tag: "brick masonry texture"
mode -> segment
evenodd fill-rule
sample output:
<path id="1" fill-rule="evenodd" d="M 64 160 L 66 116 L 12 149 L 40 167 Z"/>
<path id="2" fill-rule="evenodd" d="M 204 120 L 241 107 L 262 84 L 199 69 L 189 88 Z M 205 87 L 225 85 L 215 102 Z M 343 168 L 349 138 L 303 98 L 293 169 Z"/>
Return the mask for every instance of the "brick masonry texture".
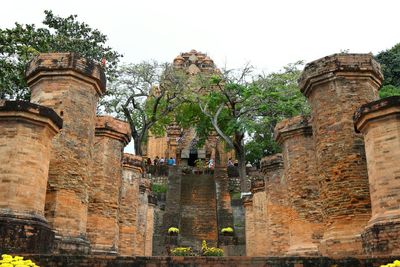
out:
<path id="1" fill-rule="evenodd" d="M 49 227 L 44 216 L 44 212 L 47 181 L 51 150 L 51 143 L 54 136 L 59 132 L 62 125 L 62 120 L 52 109 L 22 101 L 8 101 L 0 100 L 0 220 L 0 249 L 3 253 L 12 251 L 46 253 L 51 247 L 54 234 Z"/>
<path id="2" fill-rule="evenodd" d="M 323 204 L 323 212 L 326 229 L 321 244 L 320 249 L 323 255 L 334 256 L 349 256 L 360 255 L 362 251 L 360 235 L 370 216 L 370 201 L 367 172 L 363 140 L 361 135 L 355 132 L 352 117 L 355 111 L 359 106 L 377 98 L 377 93 L 383 77 L 379 65 L 370 54 L 335 54 L 307 64 L 299 81 L 300 89 L 307 98 L 312 108 L 312 123 L 317 163 L 317 171 L 321 185 L 321 200 Z"/>
<path id="3" fill-rule="evenodd" d="M 318 246 L 323 233 L 323 229 L 320 198 L 319 193 L 319 185 L 315 170 L 315 160 L 314 141 L 312 135 L 312 128 L 307 117 L 299 116 L 284 120 L 277 124 L 275 130 L 275 137 L 278 143 L 282 145 L 284 165 L 284 175 L 287 182 L 287 193 L 290 206 L 289 229 L 290 246 L 288 250 L 288 255 L 319 255 Z"/>
<path id="4" fill-rule="evenodd" d="M 400 255 L 400 243 L 399 239 L 400 233 L 400 166 L 398 160 L 400 157 L 400 97 L 390 97 L 366 104 L 360 107 L 354 115 L 356 129 L 364 134 L 364 138 L 367 158 L 372 210 L 372 215 L 370 219 L 363 235 L 364 246 L 365 252 L 373 256 L 386 255 Z"/>
<path id="5" fill-rule="evenodd" d="M 107 256 L 76 256 L 60 255 L 56 256 L 50 255 L 27 255 L 25 257 L 33 260 L 43 266 L 49 267 L 68 266 L 86 267 L 90 266 L 103 267 L 132 267 L 130 266 L 157 267 L 184 266 L 211 267 L 212 266 L 219 267 L 224 266 L 239 267 L 243 266 L 270 267 L 331 267 L 335 266 L 340 267 L 377 267 L 388 262 L 392 262 L 396 258 L 391 257 L 385 258 L 357 259 L 355 258 L 331 259 L 324 257 L 233 257 L 129 257 Z"/>
<path id="6" fill-rule="evenodd" d="M 265 157 L 261 160 L 261 170 L 265 177 L 265 181 L 257 180 L 252 182 L 252 196 L 243 199 L 243 204 L 245 208 L 246 228 L 246 256 L 271 256 L 282 255 L 286 253 L 289 247 L 289 208 L 286 191 L 287 186 L 283 172 L 283 159 L 282 154 L 276 154 L 271 156 Z"/>
<path id="7" fill-rule="evenodd" d="M 131 256 L 135 255 L 135 250 L 137 230 L 137 216 L 139 197 L 139 185 L 143 170 L 141 166 L 142 158 L 131 154 L 125 153 L 123 159 L 123 167 L 121 191 L 120 195 L 119 214 L 119 254 L 125 256 Z"/>
<path id="8" fill-rule="evenodd" d="M 117 253 L 119 242 L 119 228 L 118 221 L 119 213 L 120 191 L 122 180 L 122 154 L 123 148 L 130 142 L 130 129 L 129 124 L 109 116 L 98 116 L 96 121 L 94 151 L 93 160 L 94 166 L 92 175 L 89 186 L 89 198 L 88 213 L 87 232 L 89 240 L 91 243 L 91 251 L 94 253 Z"/>
<path id="9" fill-rule="evenodd" d="M 46 202 L 46 217 L 56 233 L 58 251 L 76 251 L 80 253 L 88 252 L 89 246 L 86 236 L 88 193 L 92 165 L 95 131 L 96 109 L 98 98 L 105 90 L 105 76 L 101 67 L 72 53 L 53 53 L 51 54 L 41 54 L 33 59 L 28 66 L 26 72 L 28 84 L 32 90 L 31 102 L 53 108 L 64 121 L 63 128 L 53 141 L 53 151 L 50 161 L 48 184 Z"/>

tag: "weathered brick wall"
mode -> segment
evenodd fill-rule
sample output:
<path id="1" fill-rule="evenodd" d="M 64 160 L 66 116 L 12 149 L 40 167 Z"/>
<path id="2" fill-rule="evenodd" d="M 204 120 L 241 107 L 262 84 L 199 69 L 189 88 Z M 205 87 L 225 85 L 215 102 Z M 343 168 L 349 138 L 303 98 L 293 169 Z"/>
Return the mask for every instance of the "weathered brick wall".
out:
<path id="1" fill-rule="evenodd" d="M 284 120 L 277 124 L 275 130 L 275 137 L 278 143 L 282 146 L 284 165 L 284 173 L 287 183 L 287 194 L 291 210 L 289 219 L 289 228 L 290 246 L 288 252 L 289 255 L 318 255 L 318 246 L 323 233 L 323 229 L 321 209 L 321 205 L 319 197 L 319 182 L 316 173 L 314 142 L 312 135 L 312 129 L 308 118 L 302 116 L 299 116 Z"/>
<path id="2" fill-rule="evenodd" d="M 59 116 L 63 118 L 64 124 L 63 128 L 53 141 L 53 151 L 51 155 L 46 200 L 46 217 L 56 233 L 57 249 L 62 251 L 86 253 L 90 250 L 86 235 L 88 195 L 88 186 L 90 179 L 95 131 L 96 106 L 99 96 L 104 93 L 106 80 L 103 69 L 99 65 L 79 57 L 72 53 L 48 53 L 37 56 L 28 65 L 26 74 L 28 84 L 32 91 L 31 102 L 53 108 Z"/>
<path id="3" fill-rule="evenodd" d="M 89 198 L 88 213 L 87 232 L 89 240 L 91 243 L 91 249 L 92 253 L 118 253 L 119 237 L 118 213 L 120 198 L 120 192 L 122 181 L 122 154 L 123 148 L 130 142 L 130 129 L 127 123 L 109 116 L 97 116 L 96 125 L 93 161 L 94 165 L 93 172 L 89 185 Z"/>
<path id="4" fill-rule="evenodd" d="M 87 267 L 91 266 L 102 267 L 129 267 L 133 266 L 150 267 L 190 266 L 203 267 L 209 267 L 213 266 L 218 267 L 224 266 L 237 267 L 247 266 L 256 267 L 330 267 L 334 266 L 343 267 L 377 267 L 389 262 L 393 262 L 396 258 L 382 258 L 360 259 L 353 258 L 335 259 L 331 259 L 324 257 L 232 257 L 127 257 L 91 255 L 87 256 L 55 255 L 25 255 L 25 257 L 33 260 L 41 266 L 51 267 L 66 266 Z"/>
<path id="5" fill-rule="evenodd" d="M 276 155 L 269 156 L 262 159 L 263 171 L 265 174 L 265 184 L 267 200 L 266 201 L 266 208 L 269 242 L 264 246 L 267 250 L 267 255 L 272 256 L 284 255 L 288 251 L 289 243 L 289 205 L 287 197 L 287 182 L 285 177 L 283 174 L 283 159 L 282 154 L 274 154 Z"/>
<path id="6" fill-rule="evenodd" d="M 48 253 L 55 234 L 50 230 L 44 215 L 45 200 L 52 139 L 59 131 L 62 126 L 62 120 L 52 109 L 22 101 L 8 101 L 0 100 L 0 220 L 0 250 L 4 253 L 34 252 L 39 253 Z"/>
<path id="7" fill-rule="evenodd" d="M 125 153 L 123 158 L 123 162 L 122 183 L 120 192 L 119 215 L 119 254 L 125 256 L 131 256 L 135 255 L 135 248 L 138 244 L 136 239 L 137 231 L 137 220 L 139 200 L 139 186 L 143 171 L 142 166 L 142 158 L 131 154 Z"/>
<path id="8" fill-rule="evenodd" d="M 321 184 L 321 199 L 324 205 L 323 209 L 326 228 L 320 249 L 323 255 L 340 256 L 356 255 L 362 253 L 360 234 L 370 216 L 370 199 L 363 139 L 360 134 L 355 133 L 352 117 L 357 107 L 377 98 L 379 87 L 383 78 L 378 64 L 373 58 L 371 54 L 335 54 L 307 64 L 299 81 L 299 85 L 303 94 L 307 97 L 312 108 L 312 123 L 317 163 L 317 170 Z"/>
<path id="9" fill-rule="evenodd" d="M 157 203 L 157 201 L 155 197 L 151 195 L 149 195 L 148 200 L 148 204 L 146 218 L 146 222 L 145 241 L 144 256 L 152 256 L 153 250 L 153 245 L 154 225 L 154 218 L 155 206 Z"/>
<path id="10" fill-rule="evenodd" d="M 149 215 L 148 211 L 149 207 L 148 202 L 148 198 L 151 188 L 151 184 L 150 180 L 145 178 L 141 178 L 139 188 L 138 204 L 137 215 L 136 230 L 137 228 L 136 234 L 136 238 L 135 255 L 139 255 L 142 256 L 146 255 L 146 235 L 149 228 L 148 224 L 153 224 L 153 221 L 148 221 Z M 154 228 L 151 226 L 151 230 Z"/>
<path id="11" fill-rule="evenodd" d="M 221 229 L 226 227 L 230 227 L 234 228 L 233 221 L 233 216 L 231 204 L 231 198 L 229 192 L 229 182 L 226 170 L 225 168 L 217 167 L 216 166 L 214 174 L 216 195 L 217 209 L 217 214 L 218 228 L 219 226 L 218 232 L 221 236 Z M 221 240 L 220 236 L 218 239 Z M 218 243 L 222 245 L 221 242 Z M 211 197 L 211 194 L 208 195 Z"/>
<path id="12" fill-rule="evenodd" d="M 216 190 L 213 176 L 207 175 L 191 175 L 187 174 L 182 176 L 181 187 L 181 197 L 180 222 L 179 229 L 180 227 L 179 241 L 181 246 L 190 246 L 195 250 L 201 250 L 201 241 L 206 240 L 210 246 L 217 246 L 218 236 L 217 211 Z"/>
<path id="13" fill-rule="evenodd" d="M 258 244 L 257 245 L 254 241 L 255 231 L 254 226 L 254 222 L 253 201 L 253 197 L 252 195 L 249 195 L 242 197 L 242 200 L 245 212 L 245 230 L 246 252 L 246 256 L 254 256 L 253 252 L 255 248 Z"/>
<path id="14" fill-rule="evenodd" d="M 267 198 L 265 190 L 265 183 L 264 179 L 253 181 L 251 186 L 252 198 L 252 203 L 253 223 L 254 233 L 252 237 L 250 237 L 252 242 L 251 242 L 254 246 L 248 248 L 249 253 L 251 253 L 246 256 L 268 256 L 268 248 L 265 246 L 272 243 L 270 239 L 267 217 Z"/>
<path id="15" fill-rule="evenodd" d="M 357 130 L 362 132 L 364 136 L 367 160 L 371 199 L 372 215 L 364 232 L 363 237 L 364 249 L 367 254 L 375 256 L 390 255 L 400 255 L 400 249 L 400 211 L 399 207 L 400 199 L 400 167 L 399 163 L 400 155 L 400 97 L 390 97 L 366 104 L 359 108 L 354 117 Z"/>

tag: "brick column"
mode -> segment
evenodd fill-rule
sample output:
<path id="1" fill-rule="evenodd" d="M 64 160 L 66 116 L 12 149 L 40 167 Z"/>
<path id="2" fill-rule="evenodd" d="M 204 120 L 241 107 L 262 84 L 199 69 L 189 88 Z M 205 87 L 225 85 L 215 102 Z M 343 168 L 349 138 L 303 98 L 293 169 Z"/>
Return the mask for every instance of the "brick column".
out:
<path id="1" fill-rule="evenodd" d="M 363 234 L 363 246 L 367 254 L 375 256 L 385 256 L 398 255 L 400 252 L 400 211 L 399 207 L 400 199 L 400 113 L 400 96 L 395 97 L 390 97 L 366 104 L 357 110 L 354 117 L 356 129 L 363 133 L 365 142 L 370 190 L 371 197 L 372 215 Z"/>
<path id="2" fill-rule="evenodd" d="M 51 142 L 54 136 L 58 133 L 62 126 L 62 120 L 52 109 L 23 101 L 8 101 L 0 100 L 0 221 L 0 250 L 4 253 L 49 253 L 54 239 L 54 234 L 51 230 L 44 216 L 44 210 L 50 154 L 52 149 Z"/>
<path id="3" fill-rule="evenodd" d="M 149 179 L 142 178 L 140 182 L 139 189 L 138 204 L 137 217 L 136 230 L 137 228 L 136 237 L 136 242 L 137 246 L 135 248 L 135 255 L 140 256 L 144 256 L 146 252 L 146 238 L 147 222 L 148 224 L 147 218 L 148 214 L 147 211 L 149 207 L 148 204 L 148 196 L 150 192 L 151 187 L 151 183 Z"/>
<path id="4" fill-rule="evenodd" d="M 96 107 L 99 96 L 103 94 L 105 90 L 106 79 L 102 68 L 97 64 L 71 53 L 48 53 L 37 56 L 29 63 L 26 73 L 28 84 L 32 90 L 31 101 L 54 109 L 64 122 L 64 126 L 61 132 L 53 141 L 53 151 L 50 161 L 48 186 L 46 200 L 46 217 L 56 234 L 56 249 L 60 252 L 71 252 L 85 253 L 89 252 L 89 243 L 86 236 L 88 193 L 88 185 L 90 179 L 95 132 Z"/>
<path id="5" fill-rule="evenodd" d="M 269 238 L 267 218 L 266 208 L 267 204 L 266 202 L 267 200 L 265 188 L 265 183 L 264 179 L 260 179 L 256 180 L 253 180 L 251 184 L 252 199 L 254 234 L 255 232 L 252 243 L 256 245 L 251 249 L 251 255 L 256 256 L 268 256 L 268 250 Z"/>
<path id="6" fill-rule="evenodd" d="M 242 200 L 245 213 L 245 230 L 246 252 L 246 256 L 255 256 L 254 253 L 254 249 L 257 244 L 254 241 L 255 232 L 254 223 L 253 202 L 252 195 L 249 195 L 242 197 Z"/>
<path id="7" fill-rule="evenodd" d="M 266 209 L 269 239 L 269 243 L 267 246 L 267 256 L 281 256 L 287 252 L 289 245 L 289 206 L 287 196 L 287 183 L 286 178 L 283 174 L 283 159 L 282 154 L 276 154 L 263 158 L 264 171 L 266 172 L 265 180 L 266 196 L 267 197 L 266 204 Z"/>
<path id="8" fill-rule="evenodd" d="M 143 173 L 142 162 L 142 157 L 126 153 L 125 152 L 123 159 L 123 176 L 121 190 L 121 197 L 119 207 L 119 254 L 123 256 L 135 256 L 135 247 L 139 245 L 136 239 L 137 231 L 137 218 L 139 195 L 139 183 Z"/>
<path id="9" fill-rule="evenodd" d="M 149 194 L 148 197 L 148 204 L 146 218 L 145 240 L 145 242 L 144 256 L 152 256 L 153 244 L 154 224 L 154 213 L 155 207 L 157 204 L 157 198 L 153 194 Z"/>
<path id="10" fill-rule="evenodd" d="M 119 239 L 118 210 L 120 198 L 120 191 L 122 180 L 122 160 L 123 150 L 130 140 L 130 127 L 126 122 L 118 120 L 109 116 L 98 116 L 96 121 L 94 150 L 93 161 L 94 164 L 92 177 L 89 188 L 89 200 L 87 230 L 88 237 L 91 244 L 91 249 L 92 253 L 117 253 L 118 249 Z"/>
<path id="11" fill-rule="evenodd" d="M 179 138 L 181 133 L 181 129 L 178 125 L 174 124 L 173 124 L 167 127 L 167 136 L 168 140 L 167 145 L 168 146 L 166 156 L 166 160 L 170 157 L 177 158 L 177 152 L 178 142 L 178 138 Z"/>
<path id="12" fill-rule="evenodd" d="M 275 128 L 275 137 L 277 142 L 282 146 L 284 165 L 284 174 L 287 181 L 287 192 L 289 203 L 291 209 L 289 225 L 290 239 L 290 246 L 288 250 L 288 255 L 297 255 L 301 256 L 312 255 L 318 255 L 318 246 L 323 233 L 321 208 L 319 198 L 319 185 L 317 177 L 315 173 L 315 160 L 314 141 L 312 135 L 312 128 L 307 118 L 300 116 L 284 120 L 277 124 Z"/>
<path id="13" fill-rule="evenodd" d="M 321 185 L 321 199 L 323 203 L 324 220 L 327 227 L 322 240 L 320 249 L 323 255 L 330 256 L 354 256 L 362 253 L 360 234 L 370 216 L 370 200 L 363 140 L 360 134 L 355 133 L 352 117 L 357 107 L 377 98 L 378 90 L 382 80 L 382 76 L 379 65 L 373 58 L 371 54 L 335 54 L 307 64 L 299 81 L 301 92 L 307 97 L 312 109 L 312 123 L 319 178 Z"/>

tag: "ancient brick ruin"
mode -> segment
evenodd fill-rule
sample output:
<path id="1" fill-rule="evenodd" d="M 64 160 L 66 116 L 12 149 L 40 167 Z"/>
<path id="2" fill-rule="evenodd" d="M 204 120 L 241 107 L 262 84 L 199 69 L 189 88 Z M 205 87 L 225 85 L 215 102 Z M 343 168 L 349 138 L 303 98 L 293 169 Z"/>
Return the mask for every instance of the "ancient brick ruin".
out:
<path id="1" fill-rule="evenodd" d="M 281 121 L 275 127 L 275 138 L 282 148 L 282 153 L 262 158 L 261 175 L 251 181 L 251 193 L 235 200 L 229 191 L 232 180 L 224 165 L 231 152 L 225 152 L 216 135 L 210 135 L 208 144 L 196 151 L 198 157 L 213 157 L 219 161 L 213 173 L 196 174 L 178 166 L 169 166 L 165 177 L 147 177 L 142 157 L 122 152 L 130 140 L 130 129 L 127 123 L 112 117 L 96 115 L 97 100 L 106 92 L 106 80 L 102 68 L 97 64 L 71 53 L 52 53 L 38 55 L 28 65 L 26 73 L 28 83 L 32 91 L 31 102 L 17 101 L 0 101 L 0 244 L 1 252 L 28 254 L 45 266 L 58 266 L 62 263 L 78 266 L 160 266 L 194 264 L 200 266 L 378 266 L 400 255 L 400 181 L 400 96 L 378 100 L 378 91 L 383 79 L 379 64 L 368 54 L 335 54 L 307 64 L 299 82 L 300 91 L 307 97 L 312 109 L 311 116 L 298 116 Z M 147 149 L 152 156 L 177 157 L 186 166 L 195 136 L 191 130 L 183 131 L 173 123 L 164 137 L 151 137 Z M 226 258 L 176 258 L 168 256 L 168 249 L 175 246 L 190 246 L 197 250 L 201 249 L 201 239 L 224 249 Z M 215 64 L 205 55 L 193 50 L 176 58 L 173 63 L 194 73 L 213 70 Z M 169 187 L 165 197 L 156 198 L 150 187 L 157 178 Z M 219 230 L 227 225 L 235 228 L 234 236 L 223 236 Z M 167 236 L 167 228 L 177 226 L 181 231 L 178 237 Z"/>

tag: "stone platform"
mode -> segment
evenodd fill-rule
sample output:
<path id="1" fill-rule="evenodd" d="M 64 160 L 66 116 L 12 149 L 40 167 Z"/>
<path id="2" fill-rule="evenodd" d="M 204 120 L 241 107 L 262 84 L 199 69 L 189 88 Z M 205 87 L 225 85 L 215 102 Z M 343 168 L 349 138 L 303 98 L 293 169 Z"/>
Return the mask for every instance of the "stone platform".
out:
<path id="1" fill-rule="evenodd" d="M 325 257 L 237 257 L 182 257 L 130 257 L 108 256 L 83 256 L 61 255 L 25 255 L 25 257 L 34 261 L 39 265 L 49 267 L 63 266 L 86 267 L 143 267 L 147 266 L 151 267 L 178 266 L 192 267 L 197 266 L 201 267 L 218 266 L 223 266 L 238 267 L 242 266 L 271 267 L 376 267 L 386 263 L 393 262 L 396 258 L 354 258 L 332 259 Z"/>

